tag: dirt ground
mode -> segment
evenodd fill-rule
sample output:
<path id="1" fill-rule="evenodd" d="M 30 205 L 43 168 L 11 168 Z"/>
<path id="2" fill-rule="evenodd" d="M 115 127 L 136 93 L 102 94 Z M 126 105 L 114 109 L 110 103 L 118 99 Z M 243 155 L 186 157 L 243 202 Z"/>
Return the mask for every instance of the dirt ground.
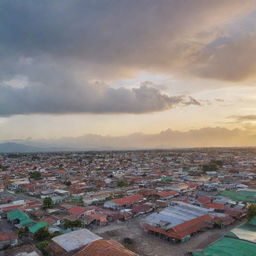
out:
<path id="1" fill-rule="evenodd" d="M 158 237 L 151 235 L 144 231 L 141 225 L 143 218 L 139 217 L 128 221 L 124 223 L 116 224 L 112 224 L 108 226 L 103 227 L 99 227 L 92 231 L 105 238 L 115 240 L 124 244 L 123 239 L 128 237 L 132 239 L 132 244 L 124 245 L 131 250 L 143 256 L 183 256 L 192 251 L 203 248 L 207 246 L 221 237 L 223 233 L 231 229 L 235 226 L 239 225 L 241 223 L 236 223 L 226 228 L 220 229 L 215 229 L 209 230 L 205 232 L 200 233 L 192 237 L 189 241 L 182 243 L 174 243 L 163 240 Z"/>

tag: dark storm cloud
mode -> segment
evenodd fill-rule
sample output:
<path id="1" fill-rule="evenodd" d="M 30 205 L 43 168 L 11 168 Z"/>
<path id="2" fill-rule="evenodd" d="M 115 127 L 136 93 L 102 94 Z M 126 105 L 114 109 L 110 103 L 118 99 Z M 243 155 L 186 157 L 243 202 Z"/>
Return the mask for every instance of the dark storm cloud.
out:
<path id="1" fill-rule="evenodd" d="M 101 65 L 106 63 L 112 66 L 150 68 L 162 69 L 177 65 L 177 61 L 182 62 L 190 62 L 190 56 L 198 52 L 197 46 L 187 40 L 195 36 L 197 40 L 203 40 L 207 33 L 200 33 L 231 17 L 250 8 L 252 1 L 245 1 L 242 7 L 239 1 L 234 0 L 232 5 L 227 1 L 206 1 L 202 0 L 192 1 L 160 0 L 156 1 L 148 0 L 137 1 L 133 0 L 89 0 L 85 1 L 77 0 L 58 0 L 54 1 L 46 0 L 41 1 L 35 0 L 17 1 L 2 0 L 0 4 L 0 12 L 1 22 L 0 29 L 2 54 L 15 55 L 35 56 L 45 54 L 60 58 L 71 58 L 84 64 L 88 63 Z M 227 11 L 231 11 L 227 17 Z"/>
<path id="2" fill-rule="evenodd" d="M 200 0 L 194 1 L 154 0 L 89 0 L 85 1 L 77 0 L 28 0 L 24 1 L 16 0 L 1 0 L 0 6 L 0 115 L 35 113 L 65 113 L 82 112 L 105 113 L 140 113 L 165 110 L 173 107 L 178 104 L 189 105 L 201 105 L 193 98 L 175 97 L 161 94 L 159 90 L 144 86 L 137 89 L 115 89 L 105 86 L 97 86 L 89 81 L 93 79 L 100 79 L 118 77 L 124 77 L 133 72 L 144 70 L 166 72 L 181 72 L 198 74 L 204 76 L 223 78 L 223 75 L 218 75 L 220 71 L 210 67 L 202 67 L 198 65 L 217 51 L 213 47 L 210 54 L 202 45 L 200 40 L 207 41 L 210 33 L 202 33 L 223 23 L 227 19 L 227 15 L 231 19 L 251 9 L 253 1 L 245 1 L 242 7 L 240 1 L 234 0 L 231 6 L 229 1 L 208 1 Z M 20 76 L 26 77 L 28 84 L 25 88 L 9 87 L 7 81 Z M 238 65 L 242 72 L 246 65 Z M 225 57 L 230 57 L 231 53 Z"/>
<path id="3" fill-rule="evenodd" d="M 10 86 L 0 86 L 0 115 L 26 114 L 39 113 L 53 113 L 57 114 L 72 113 L 80 113 L 84 112 L 95 113 L 143 113 L 166 110 L 174 107 L 178 105 L 198 105 L 197 101 L 191 97 L 179 96 L 170 97 L 170 96 L 160 93 L 157 89 L 144 86 L 130 90 L 123 88 L 115 89 L 107 87 L 103 85 L 95 85 L 87 84 L 72 86 L 61 84 L 62 85 L 54 86 L 35 85 L 22 88 L 14 88 Z"/>

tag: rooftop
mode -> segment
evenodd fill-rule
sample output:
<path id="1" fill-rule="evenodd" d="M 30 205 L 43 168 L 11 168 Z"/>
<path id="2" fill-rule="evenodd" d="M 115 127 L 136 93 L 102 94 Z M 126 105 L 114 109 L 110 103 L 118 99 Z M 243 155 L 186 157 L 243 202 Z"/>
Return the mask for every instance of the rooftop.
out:
<path id="1" fill-rule="evenodd" d="M 78 249 L 88 244 L 97 240 L 102 239 L 101 237 L 97 235 L 86 229 L 80 229 L 82 230 L 73 231 L 69 233 L 54 237 L 52 240 L 57 244 L 68 252 L 74 250 Z"/>
<path id="2" fill-rule="evenodd" d="M 193 252 L 192 256 L 216 256 L 214 255 L 222 256 L 226 256 L 230 255 L 235 256 L 255 256 L 256 248 L 256 244 L 247 241 L 231 238 L 229 238 L 225 237 L 212 244 L 208 247 L 201 251 L 195 252 Z"/>

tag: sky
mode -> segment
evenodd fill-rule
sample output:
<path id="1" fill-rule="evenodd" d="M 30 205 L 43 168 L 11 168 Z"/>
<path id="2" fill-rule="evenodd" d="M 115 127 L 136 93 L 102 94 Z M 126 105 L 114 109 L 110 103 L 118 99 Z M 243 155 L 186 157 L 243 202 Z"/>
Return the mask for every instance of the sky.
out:
<path id="1" fill-rule="evenodd" d="M 67 137 L 77 137 L 89 134 L 95 134 L 103 136 L 126 136 L 134 133 L 159 134 L 164 131 L 188 132 L 192 130 L 224 128 L 231 132 L 239 130 L 245 134 L 253 134 L 256 126 L 256 0 L 250 0 L 219 0 L 210 1 L 200 0 L 89 0 L 85 1 L 79 0 L 0 0 L 0 141 L 53 139 Z M 247 140 L 241 137 L 237 146 L 246 144 Z"/>

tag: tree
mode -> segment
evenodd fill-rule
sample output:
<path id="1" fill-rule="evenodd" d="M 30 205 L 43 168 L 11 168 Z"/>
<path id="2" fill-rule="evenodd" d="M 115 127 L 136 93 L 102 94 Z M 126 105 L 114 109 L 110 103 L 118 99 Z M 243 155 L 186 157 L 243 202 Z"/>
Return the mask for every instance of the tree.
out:
<path id="1" fill-rule="evenodd" d="M 72 185 L 71 181 L 68 180 L 63 183 L 67 186 L 68 186 Z"/>
<path id="2" fill-rule="evenodd" d="M 64 229 L 68 229 L 71 228 L 71 229 L 75 227 L 81 227 L 82 225 L 82 221 L 78 219 L 73 221 L 67 220 L 64 221 L 64 226 L 63 224 Z"/>
<path id="3" fill-rule="evenodd" d="M 217 171 L 217 169 L 218 169 L 216 164 L 215 164 L 209 163 L 211 164 L 203 165 L 203 170 L 204 172 L 213 171 Z"/>
<path id="4" fill-rule="evenodd" d="M 18 237 L 21 238 L 26 235 L 27 235 L 29 230 L 28 231 L 28 227 L 23 227 L 19 229 L 18 233 Z"/>
<path id="5" fill-rule="evenodd" d="M 248 207 L 247 216 L 250 221 L 254 216 L 255 218 L 256 215 L 256 204 L 252 204 Z"/>
<path id="6" fill-rule="evenodd" d="M 220 228 L 222 228 L 222 223 L 223 225 L 222 220 L 216 220 L 215 223 L 215 225 L 219 227 Z"/>
<path id="7" fill-rule="evenodd" d="M 130 237 L 126 237 L 123 239 L 123 243 L 129 245 L 130 245 L 134 243 L 133 239 L 129 238 Z"/>
<path id="8" fill-rule="evenodd" d="M 46 197 L 45 199 L 44 197 L 43 204 L 43 208 L 51 208 L 53 204 L 53 202 L 51 198 L 50 197 Z"/>
<path id="9" fill-rule="evenodd" d="M 41 173 L 38 171 L 31 171 L 33 172 L 29 172 L 29 177 L 32 179 L 38 180 L 41 179 Z"/>
<path id="10" fill-rule="evenodd" d="M 48 256 L 49 254 L 47 248 L 47 247 L 50 242 L 50 240 L 47 240 L 40 242 L 36 244 L 36 247 L 42 252 L 44 256 Z"/>
<path id="11" fill-rule="evenodd" d="M 40 229 L 34 233 L 34 239 L 38 241 L 42 241 L 50 237 L 50 234 L 47 227 L 44 227 Z"/>
<path id="12" fill-rule="evenodd" d="M 123 180 L 119 180 L 118 182 L 117 180 L 117 186 L 120 187 L 124 187 L 128 186 L 127 182 Z"/>

